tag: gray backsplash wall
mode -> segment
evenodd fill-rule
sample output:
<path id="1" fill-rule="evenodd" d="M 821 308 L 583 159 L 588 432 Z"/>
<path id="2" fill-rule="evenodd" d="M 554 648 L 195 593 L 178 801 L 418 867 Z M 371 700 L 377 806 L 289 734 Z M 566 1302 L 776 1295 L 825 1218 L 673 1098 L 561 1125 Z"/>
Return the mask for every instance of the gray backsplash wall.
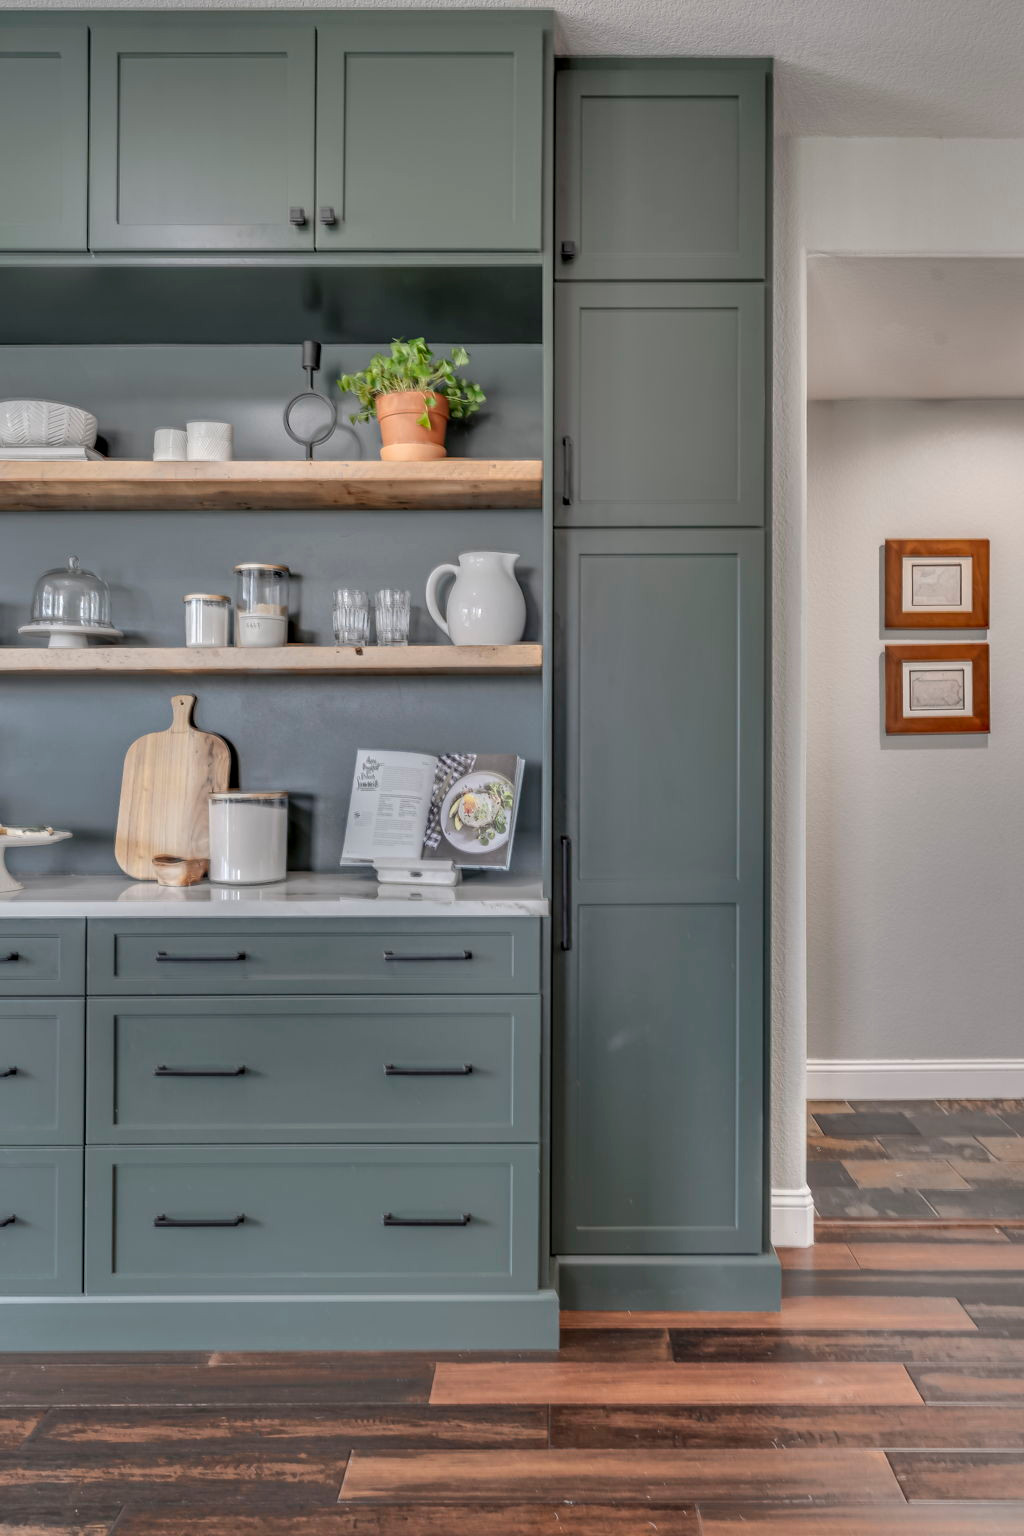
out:
<path id="1" fill-rule="evenodd" d="M 513 868 L 536 871 L 540 817 L 541 687 L 539 677 L 423 678 L 154 676 L 78 679 L 59 675 L 0 679 L 0 820 L 67 826 L 76 836 L 66 844 L 11 859 L 20 872 L 115 872 L 112 845 L 124 751 L 137 736 L 169 725 L 171 695 L 197 693 L 197 724 L 224 736 L 234 749 L 240 785 L 288 789 L 292 795 L 291 868 L 337 868 L 357 747 L 516 751 L 529 762 Z M 444 641 L 422 605 L 424 583 L 433 566 L 474 548 L 516 550 L 528 607 L 527 639 L 539 639 L 543 571 L 541 513 L 533 510 L 472 512 L 23 513 L 5 515 L 0 525 L 0 645 L 17 645 L 38 574 L 74 553 L 111 583 L 113 619 L 131 645 L 181 645 L 184 631 L 183 594 L 192 590 L 233 592 L 233 565 L 244 560 L 280 560 L 292 569 L 293 640 L 331 644 L 331 588 L 338 584 L 409 587 L 413 596 L 412 641 Z M 154 428 L 207 417 L 235 423 L 237 458 L 299 458 L 302 452 L 282 432 L 282 404 L 303 385 L 299 346 L 149 347 L 0 347 L 0 395 L 58 399 L 93 409 L 113 457 L 149 458 Z M 537 457 L 541 450 L 541 356 L 534 346 L 474 347 L 472 372 L 491 397 L 488 413 L 462 435 L 454 431 L 449 450 L 474 457 Z M 347 429 L 325 446 L 333 458 L 377 457 L 376 428 Z M 370 347 L 324 347 L 323 385 L 366 360 Z"/>

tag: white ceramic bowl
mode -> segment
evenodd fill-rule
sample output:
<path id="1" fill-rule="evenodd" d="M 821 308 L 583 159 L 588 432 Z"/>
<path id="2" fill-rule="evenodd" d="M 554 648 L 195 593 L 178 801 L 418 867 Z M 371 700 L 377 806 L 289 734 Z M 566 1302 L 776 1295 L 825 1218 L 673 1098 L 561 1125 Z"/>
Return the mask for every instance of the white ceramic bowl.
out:
<path id="1" fill-rule="evenodd" d="M 0 447 L 79 447 L 92 448 L 96 442 L 97 420 L 92 414 L 73 406 L 46 401 L 26 400 L 0 400 Z"/>

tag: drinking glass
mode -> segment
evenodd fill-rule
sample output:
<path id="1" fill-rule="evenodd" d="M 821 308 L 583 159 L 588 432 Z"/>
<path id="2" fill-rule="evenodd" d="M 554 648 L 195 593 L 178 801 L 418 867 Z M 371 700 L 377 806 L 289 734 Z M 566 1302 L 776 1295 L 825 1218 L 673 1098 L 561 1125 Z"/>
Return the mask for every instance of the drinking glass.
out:
<path id="1" fill-rule="evenodd" d="M 363 590 L 339 588 L 334 591 L 333 629 L 337 644 L 361 646 L 368 644 L 370 629 L 369 604 L 367 593 Z"/>
<path id="2" fill-rule="evenodd" d="M 376 593 L 375 604 L 376 640 L 378 645 L 408 645 L 410 614 L 410 592 L 390 589 L 382 589 Z"/>

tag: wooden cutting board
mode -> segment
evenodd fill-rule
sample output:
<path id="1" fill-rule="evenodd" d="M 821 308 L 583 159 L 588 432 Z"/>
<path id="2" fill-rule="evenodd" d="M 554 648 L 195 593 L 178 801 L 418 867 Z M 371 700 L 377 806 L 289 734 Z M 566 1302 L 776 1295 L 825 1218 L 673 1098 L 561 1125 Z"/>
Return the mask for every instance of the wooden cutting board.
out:
<path id="1" fill-rule="evenodd" d="M 195 729 L 191 722 L 196 696 L 173 696 L 170 729 L 148 734 L 133 742 L 125 757 L 114 855 L 120 868 L 133 879 L 154 880 L 152 858 L 160 853 L 185 858 L 209 858 L 208 795 L 229 788 L 231 750 L 221 737 Z"/>

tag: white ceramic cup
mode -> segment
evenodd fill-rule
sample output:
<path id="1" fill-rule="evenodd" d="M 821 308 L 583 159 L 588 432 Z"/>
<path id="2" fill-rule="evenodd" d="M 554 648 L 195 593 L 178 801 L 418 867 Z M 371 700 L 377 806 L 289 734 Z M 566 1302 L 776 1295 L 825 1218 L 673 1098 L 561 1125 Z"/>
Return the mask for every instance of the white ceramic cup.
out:
<path id="1" fill-rule="evenodd" d="M 230 461 L 233 456 L 233 427 L 229 424 L 221 422 L 198 421 L 187 423 L 187 458 L 191 461 Z"/>
<path id="2" fill-rule="evenodd" d="M 187 433 L 180 429 L 157 429 L 154 435 L 153 461 L 183 461 L 188 457 L 187 448 Z"/>

